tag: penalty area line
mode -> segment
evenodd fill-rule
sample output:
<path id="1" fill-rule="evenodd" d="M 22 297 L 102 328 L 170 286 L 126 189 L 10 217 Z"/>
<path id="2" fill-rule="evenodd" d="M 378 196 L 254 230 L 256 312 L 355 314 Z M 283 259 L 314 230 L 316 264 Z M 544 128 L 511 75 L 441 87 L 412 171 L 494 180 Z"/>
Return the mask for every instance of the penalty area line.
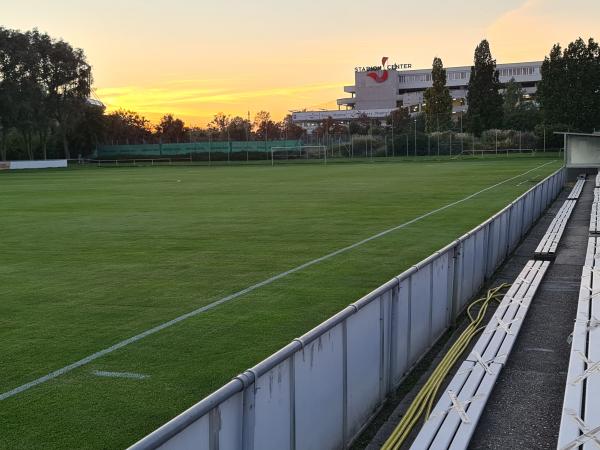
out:
<path id="1" fill-rule="evenodd" d="M 15 388 L 0 394 L 0 401 L 7 399 L 27 390 L 63 375 L 71 371 L 122 348 L 192 317 L 212 309 L 220 305 L 235 299 L 290 275 L 349 251 L 388 234 L 408 226 L 435 214 L 467 201 L 485 192 L 507 183 L 554 162 L 550 161 L 544 164 L 539 165 L 518 175 L 506 179 L 453 202 L 449 203 L 403 223 L 373 235 L 355 243 L 347 246 L 283 272 L 201 307 L 156 326 L 88 356 L 82 359 Z"/>

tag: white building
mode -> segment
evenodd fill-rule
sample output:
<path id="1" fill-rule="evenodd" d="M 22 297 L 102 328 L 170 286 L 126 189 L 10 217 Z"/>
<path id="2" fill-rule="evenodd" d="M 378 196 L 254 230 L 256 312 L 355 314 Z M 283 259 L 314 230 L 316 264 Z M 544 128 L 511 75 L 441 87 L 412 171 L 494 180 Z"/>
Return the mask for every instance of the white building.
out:
<path id="1" fill-rule="evenodd" d="M 411 113 L 420 113 L 424 106 L 423 95 L 426 89 L 432 86 L 431 68 L 415 70 L 397 70 L 398 65 L 385 65 L 385 58 L 381 67 L 355 67 L 355 85 L 345 86 L 343 91 L 351 95 L 337 100 L 338 110 L 304 111 L 292 111 L 292 120 L 310 131 L 323 120 L 329 117 L 337 121 L 346 122 L 364 115 L 376 119 L 384 119 L 394 110 L 401 107 L 408 108 Z M 520 84 L 527 96 L 534 98 L 538 83 L 541 79 L 541 61 L 504 64 L 498 64 L 500 83 L 506 83 L 513 79 Z M 446 68 L 447 85 L 453 98 L 453 113 L 460 114 L 467 110 L 467 87 L 470 77 L 471 66 Z"/>

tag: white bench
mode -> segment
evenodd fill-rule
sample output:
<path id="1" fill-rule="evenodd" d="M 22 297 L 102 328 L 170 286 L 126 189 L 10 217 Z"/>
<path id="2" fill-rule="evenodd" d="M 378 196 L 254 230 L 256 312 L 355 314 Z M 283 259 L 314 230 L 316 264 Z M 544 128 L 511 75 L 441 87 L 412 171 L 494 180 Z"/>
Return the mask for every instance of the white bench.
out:
<path id="1" fill-rule="evenodd" d="M 600 171 L 599 171 L 596 177 L 595 182 L 595 187 L 600 187 Z"/>
<path id="2" fill-rule="evenodd" d="M 582 275 L 577 312 L 572 338 L 571 351 L 557 448 L 561 450 L 565 449 L 579 449 L 588 450 L 600 448 L 600 237 L 589 237 L 585 264 L 582 270 Z"/>
<path id="3" fill-rule="evenodd" d="M 596 202 L 593 202 L 592 205 L 591 213 L 589 230 L 590 234 L 600 234 L 600 203 Z"/>
<path id="4" fill-rule="evenodd" d="M 428 420 L 424 424 L 411 448 L 416 450 L 427 449 L 435 450 L 442 449 L 466 449 L 492 390 L 500 371 L 506 362 L 517 337 L 530 304 L 550 262 L 530 260 L 526 265 L 504 297 L 484 331 L 440 398 Z"/>
<path id="5" fill-rule="evenodd" d="M 576 200 L 566 200 L 552 221 L 533 254 L 536 259 L 554 259 L 559 242 L 563 234 L 568 221 L 576 204 Z"/>
<path id="6" fill-rule="evenodd" d="M 580 196 L 583 189 L 583 187 L 585 183 L 585 179 L 581 178 L 582 179 L 578 179 L 571 191 L 568 197 L 568 199 L 573 200 L 577 200 Z"/>

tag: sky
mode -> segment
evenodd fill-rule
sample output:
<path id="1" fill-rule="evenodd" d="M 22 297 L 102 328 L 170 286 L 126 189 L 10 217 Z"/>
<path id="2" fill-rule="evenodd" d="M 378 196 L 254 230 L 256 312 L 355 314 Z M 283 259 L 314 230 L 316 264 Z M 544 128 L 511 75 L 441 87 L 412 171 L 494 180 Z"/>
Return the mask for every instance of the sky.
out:
<path id="1" fill-rule="evenodd" d="M 93 69 L 95 93 L 109 111 L 122 108 L 136 111 L 156 123 L 163 114 L 172 113 L 190 125 L 205 126 L 217 112 L 251 118 L 260 110 L 268 110 L 277 121 L 293 109 L 336 109 L 335 99 L 344 97 L 343 86 L 354 83 L 354 67 L 380 64 L 381 56 L 388 56 L 390 63 L 411 63 L 414 68 L 429 68 L 435 55 L 442 58 L 445 66 L 471 65 L 475 46 L 484 38 L 489 39 L 492 52 L 498 63 L 542 60 L 555 42 L 565 45 L 578 37 L 600 39 L 600 0 L 437 0 L 405 2 L 396 0 L 359 1 L 341 0 L 231 0 L 227 1 L 187 0 L 105 0 L 101 2 L 81 0 L 0 0 L 0 26 L 24 30 L 36 28 L 84 50 Z"/>

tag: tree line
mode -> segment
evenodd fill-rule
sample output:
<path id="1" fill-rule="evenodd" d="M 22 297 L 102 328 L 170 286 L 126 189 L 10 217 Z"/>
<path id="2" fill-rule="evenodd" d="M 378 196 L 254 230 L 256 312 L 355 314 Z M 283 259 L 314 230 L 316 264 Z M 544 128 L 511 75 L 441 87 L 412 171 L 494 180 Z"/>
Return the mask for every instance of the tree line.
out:
<path id="1" fill-rule="evenodd" d="M 36 30 L 24 32 L 0 28 L 0 157 L 6 160 L 8 139 L 12 136 L 17 136 L 23 151 L 32 160 L 35 152 L 45 159 L 49 146 L 59 146 L 67 158 L 70 154 L 70 144 L 76 143 L 83 138 L 84 131 L 94 132 L 84 123 L 103 111 L 88 102 L 92 80 L 91 69 L 82 50 L 74 48 L 62 40 L 53 39 L 49 36 Z"/>
<path id="2" fill-rule="evenodd" d="M 100 143 L 129 144 L 171 142 L 185 142 L 189 140 L 249 140 L 300 139 L 306 134 L 305 130 L 294 123 L 290 114 L 277 123 L 266 110 L 258 112 L 253 119 L 217 113 L 207 127 L 191 127 L 172 114 L 167 114 L 155 125 L 135 111 L 120 110 L 107 113 L 101 103 L 92 100 L 92 71 L 83 50 L 36 30 L 23 32 L 0 27 L 0 159 L 63 157 L 70 158 L 73 148 L 76 154 L 88 154 Z M 406 107 L 397 109 L 384 121 L 372 120 L 364 115 L 344 125 L 326 117 L 312 132 L 317 139 L 339 134 L 405 134 L 418 131 L 424 133 L 455 131 L 467 131 L 479 136 L 484 130 L 495 129 L 534 131 L 539 134 L 542 126 L 549 134 L 554 130 L 589 131 L 600 127 L 600 47 L 591 37 L 587 42 L 579 38 L 563 49 L 557 43 L 543 62 L 536 98 L 529 97 L 514 80 L 502 85 L 487 39 L 483 40 L 475 49 L 467 95 L 468 110 L 464 116 L 452 114 L 453 101 L 442 60 L 436 57 L 432 64 L 432 86 L 424 92 L 424 112 L 413 116 Z"/>
<path id="3" fill-rule="evenodd" d="M 170 143 L 186 142 L 200 140 L 232 140 L 236 141 L 259 140 L 299 139 L 305 134 L 305 130 L 299 126 L 293 123 L 291 115 L 287 115 L 282 121 L 277 122 L 272 119 L 270 113 L 266 111 L 260 111 L 254 116 L 254 120 L 237 116 L 232 117 L 221 112 L 217 113 L 206 127 L 186 126 L 185 122 L 171 114 L 165 114 L 155 126 L 150 121 L 136 112 L 122 109 L 106 114 L 103 143 L 112 144 Z"/>
<path id="4" fill-rule="evenodd" d="M 535 98 L 529 97 L 513 78 L 504 85 L 500 82 L 495 60 L 492 56 L 488 41 L 484 40 L 476 47 L 468 85 L 467 98 L 468 109 L 464 117 L 464 129 L 480 137 L 482 131 L 489 129 L 513 129 L 525 131 L 539 131 L 540 127 L 550 130 L 590 132 L 600 128 L 600 47 L 591 37 L 587 42 L 579 38 L 562 50 L 559 44 L 554 45 L 541 66 L 541 80 L 538 84 Z M 452 128 L 452 98 L 446 83 L 446 72 L 440 59 L 435 57 L 432 67 L 433 86 L 424 93 L 426 131 L 442 131 Z"/>

